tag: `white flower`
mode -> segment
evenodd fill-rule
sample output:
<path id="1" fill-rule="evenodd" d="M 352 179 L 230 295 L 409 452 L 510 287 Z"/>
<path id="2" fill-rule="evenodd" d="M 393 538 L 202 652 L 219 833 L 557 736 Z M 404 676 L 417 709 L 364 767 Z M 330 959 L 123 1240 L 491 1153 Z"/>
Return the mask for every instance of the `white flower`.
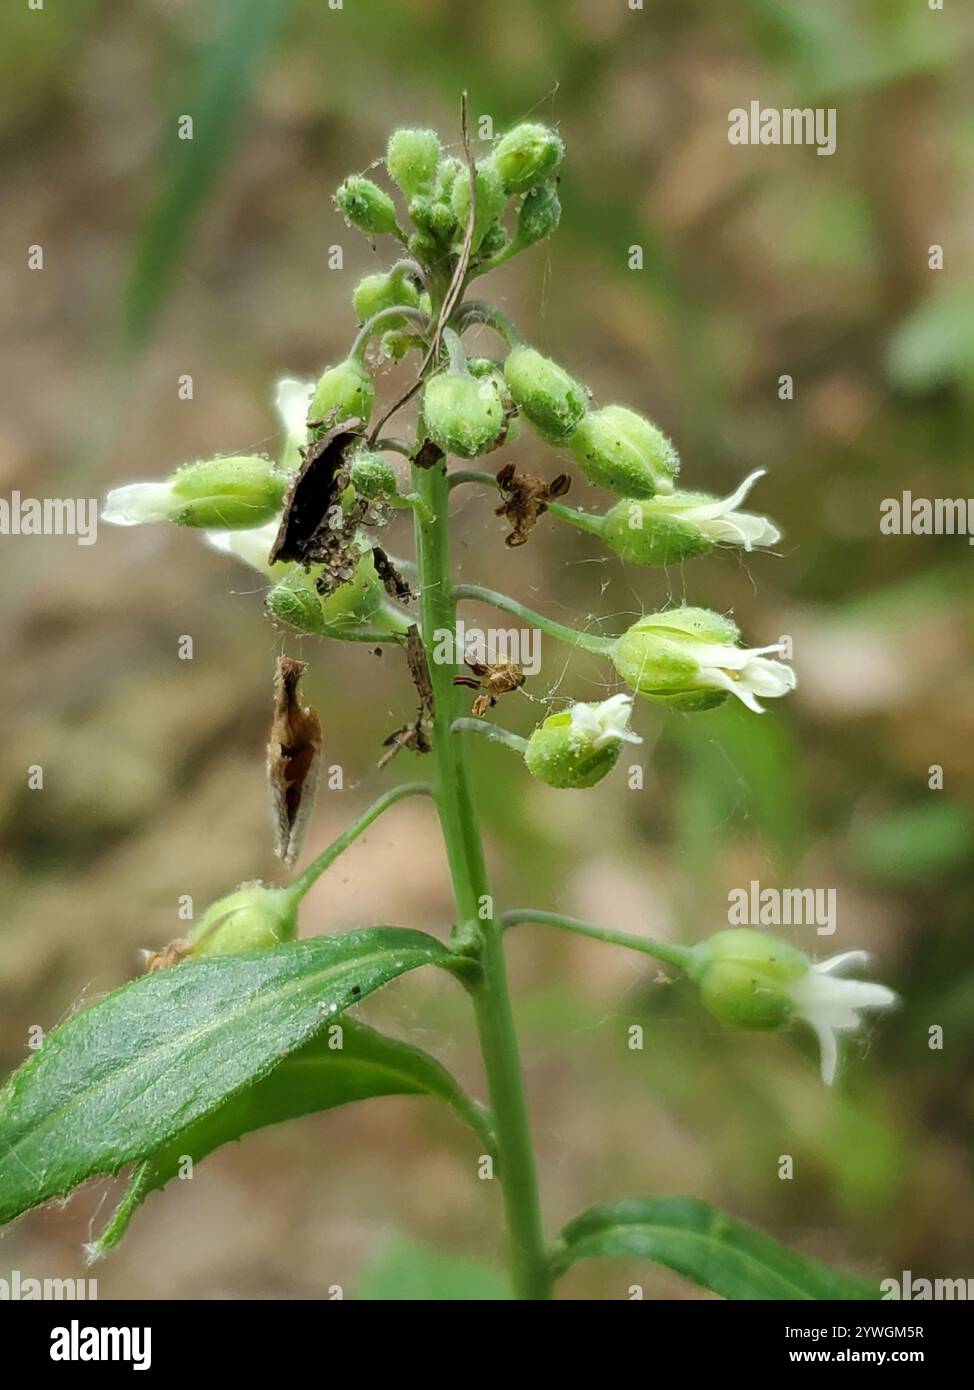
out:
<path id="1" fill-rule="evenodd" d="M 816 1033 L 820 1045 L 822 1078 L 826 1085 L 832 1085 L 836 1074 L 838 1051 L 836 1038 L 839 1033 L 856 1031 L 860 1025 L 859 1010 L 892 1007 L 899 997 L 885 985 L 836 977 L 836 973 L 852 963 L 863 964 L 868 960 L 868 953 L 861 950 L 851 950 L 810 965 L 808 971 L 783 987 L 789 996 L 797 1013 Z"/>
<path id="2" fill-rule="evenodd" d="M 130 526 L 168 520 L 185 505 L 185 500 L 176 496 L 169 482 L 148 482 L 131 484 L 109 491 L 100 519 L 113 525 Z"/>
<path id="3" fill-rule="evenodd" d="M 633 703 L 632 697 L 625 694 L 617 694 L 599 703 L 575 703 L 570 707 L 571 732 L 588 742 L 593 750 L 599 750 L 614 742 L 621 741 L 639 744 L 643 739 L 627 727 Z"/>
<path id="4" fill-rule="evenodd" d="M 316 383 L 284 378 L 277 383 L 275 395 L 275 408 L 284 426 L 286 439 L 283 462 L 288 465 L 298 462 L 298 449 L 307 442 L 307 422 L 311 401 Z"/>
<path id="5" fill-rule="evenodd" d="M 285 567 L 279 563 L 273 566 L 269 564 L 268 557 L 279 530 L 279 522 L 275 520 L 260 527 L 230 531 L 226 530 L 210 530 L 205 532 L 205 541 L 217 551 L 234 556 L 267 577 L 276 577 Z"/>
<path id="6" fill-rule="evenodd" d="M 748 552 L 757 546 L 771 546 L 781 539 L 781 533 L 769 518 L 749 512 L 736 510 L 758 479 L 764 475 L 766 470 L 760 469 L 751 473 L 730 496 L 723 499 L 694 500 L 688 501 L 685 494 L 677 494 L 672 498 L 663 496 L 653 499 L 653 508 L 694 526 L 716 543 L 740 545 Z"/>
<path id="7" fill-rule="evenodd" d="M 698 679 L 701 686 L 726 690 L 737 697 L 753 712 L 765 712 L 758 698 L 775 698 L 785 695 L 796 687 L 797 679 L 794 669 L 781 662 L 768 659 L 765 654 L 771 652 L 780 653 L 783 649 L 782 643 L 755 649 L 742 648 L 729 644 L 715 644 L 695 642 L 686 645 L 700 667 Z"/>

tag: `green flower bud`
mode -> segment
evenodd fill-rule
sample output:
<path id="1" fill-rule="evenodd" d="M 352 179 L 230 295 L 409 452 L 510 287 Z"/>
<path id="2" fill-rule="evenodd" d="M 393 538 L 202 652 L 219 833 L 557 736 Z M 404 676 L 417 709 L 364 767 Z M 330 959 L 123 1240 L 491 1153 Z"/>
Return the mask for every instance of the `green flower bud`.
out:
<path id="1" fill-rule="evenodd" d="M 561 205 L 555 185 L 548 184 L 533 189 L 524 197 L 518 212 L 515 239 L 518 249 L 525 249 L 549 237 L 558 227 L 561 214 Z"/>
<path id="2" fill-rule="evenodd" d="M 591 482 L 627 497 L 652 497 L 658 492 L 671 492 L 679 466 L 678 456 L 671 442 L 651 421 L 624 406 L 613 405 L 587 414 L 571 440 L 571 451 L 578 465 Z"/>
<path id="3" fill-rule="evenodd" d="M 501 215 L 506 204 L 507 198 L 500 174 L 494 161 L 489 158 L 478 162 L 476 168 L 476 214 L 471 251 L 476 252 L 489 228 Z M 464 171 L 454 180 L 451 196 L 452 211 L 458 225 L 456 240 L 461 241 L 465 235 L 470 203 L 470 180 L 468 172 Z"/>
<path id="4" fill-rule="evenodd" d="M 406 198 L 410 199 L 431 186 L 441 158 L 441 149 L 438 135 L 432 129 L 401 129 L 394 132 L 388 143 L 386 162 L 387 170 Z"/>
<path id="5" fill-rule="evenodd" d="M 731 496 L 722 499 L 703 493 L 675 492 L 650 499 L 624 498 L 606 513 L 601 526 L 601 534 L 606 543 L 625 560 L 642 565 L 670 565 L 709 551 L 719 544 L 739 546 L 750 553 L 755 547 L 775 544 L 780 538 L 780 531 L 768 518 L 735 509 L 764 470 L 757 470 L 749 476 Z"/>
<path id="6" fill-rule="evenodd" d="M 423 391 L 422 414 L 428 436 L 445 452 L 469 459 L 484 453 L 500 434 L 504 421 L 504 408 L 496 385 L 490 377 L 479 380 L 470 374 L 445 371 L 430 378 Z"/>
<path id="7" fill-rule="evenodd" d="M 363 450 L 353 455 L 349 469 L 350 481 L 355 491 L 361 496 L 371 500 L 399 498 L 397 475 L 391 463 L 379 453 Z"/>
<path id="8" fill-rule="evenodd" d="M 494 158 L 501 175 L 506 192 L 510 194 L 526 192 L 548 178 L 563 158 L 564 144 L 556 133 L 544 125 L 526 122 L 517 126 L 503 136 L 494 146 Z"/>
<path id="9" fill-rule="evenodd" d="M 316 590 L 316 573 L 295 569 L 270 590 L 266 600 L 269 612 L 278 621 L 303 633 L 340 637 L 344 629 L 368 623 L 384 604 L 385 590 L 375 570 L 371 547 L 363 551 L 351 579 L 323 596 Z"/>
<path id="10" fill-rule="evenodd" d="M 374 404 L 375 390 L 370 374 L 362 363 L 353 357 L 326 370 L 319 379 L 312 397 L 309 412 L 309 419 L 323 422 L 322 429 L 348 419 L 368 420 Z"/>
<path id="11" fill-rule="evenodd" d="M 259 883 L 249 883 L 212 904 L 188 937 L 190 948 L 186 954 L 189 958 L 235 954 L 270 947 L 294 939 L 297 929 L 297 906 L 290 901 L 286 890 L 270 888 Z"/>
<path id="12" fill-rule="evenodd" d="M 552 787 L 578 789 L 592 787 L 611 771 L 618 759 L 623 742 L 639 743 L 643 741 L 628 729 L 627 724 L 632 704 L 631 697 L 623 694 L 595 704 L 577 703 L 568 709 L 550 716 L 530 735 L 524 755 L 526 764 L 531 774 Z"/>
<path id="13" fill-rule="evenodd" d="M 358 284 L 353 293 L 353 304 L 359 323 L 366 323 L 381 311 L 399 306 L 419 308 L 421 296 L 420 291 L 404 271 L 400 269 L 387 273 L 379 273 L 367 276 Z M 384 321 L 391 330 L 407 322 L 402 315 Z"/>
<path id="14" fill-rule="evenodd" d="M 388 234 L 397 235 L 398 229 L 394 203 L 389 195 L 371 180 L 362 176 L 353 175 L 347 178 L 335 194 L 335 204 L 348 223 L 369 235 Z"/>
<path id="15" fill-rule="evenodd" d="M 434 200 L 442 202 L 451 200 L 454 186 L 458 176 L 461 172 L 466 173 L 467 166 L 458 158 L 451 156 L 443 159 L 438 168 L 433 190 Z"/>
<path id="16" fill-rule="evenodd" d="M 811 966 L 805 953 L 762 932 L 748 928 L 722 930 L 695 948 L 691 974 L 698 986 L 703 1006 L 722 1023 L 752 1030 L 769 1030 L 781 1027 L 792 1018 L 796 1006 L 789 989 L 806 974 Z"/>
<path id="17" fill-rule="evenodd" d="M 717 707 L 732 693 L 756 713 L 764 710 L 758 699 L 782 696 L 795 687 L 794 671 L 779 661 L 769 660 L 765 653 L 782 651 L 782 643 L 754 650 L 738 647 L 739 630 L 732 620 L 710 610 L 682 607 L 642 617 L 611 645 L 609 656 L 625 683 L 646 697 L 691 712 Z"/>
<path id="18" fill-rule="evenodd" d="M 495 222 L 487 231 L 484 236 L 479 249 L 480 256 L 487 258 L 492 257 L 504 249 L 508 242 L 508 232 L 500 222 Z"/>
<path id="19" fill-rule="evenodd" d="M 377 184 L 359 174 L 351 174 L 335 194 L 335 205 L 348 224 L 369 236 L 396 235 L 399 229 L 396 219 L 396 205 L 385 191 Z"/>
<path id="20" fill-rule="evenodd" d="M 698 986 L 704 1007 L 724 1024 L 752 1030 L 773 1030 L 793 1020 L 805 1023 L 814 1031 L 819 1043 L 822 1081 L 828 1086 L 834 1082 L 838 1059 L 838 1035 L 856 1031 L 861 1023 L 860 1010 L 887 1009 L 897 1004 L 897 995 L 885 985 L 842 977 L 851 964 L 863 964 L 869 957 L 864 950 L 850 950 L 814 963 L 802 951 L 751 928 L 723 930 L 692 949 L 688 972 Z"/>
<path id="21" fill-rule="evenodd" d="M 515 404 L 541 437 L 556 446 L 569 440 L 587 412 L 587 402 L 585 389 L 557 364 L 530 347 L 522 345 L 511 350 L 504 365 L 504 374 Z"/>
<path id="22" fill-rule="evenodd" d="M 260 456 L 238 456 L 203 461 L 182 467 L 161 483 L 131 484 L 110 492 L 102 516 L 103 520 L 120 526 L 167 520 L 183 526 L 232 529 L 256 527 L 276 516 L 281 509 L 288 480 L 269 460 Z"/>

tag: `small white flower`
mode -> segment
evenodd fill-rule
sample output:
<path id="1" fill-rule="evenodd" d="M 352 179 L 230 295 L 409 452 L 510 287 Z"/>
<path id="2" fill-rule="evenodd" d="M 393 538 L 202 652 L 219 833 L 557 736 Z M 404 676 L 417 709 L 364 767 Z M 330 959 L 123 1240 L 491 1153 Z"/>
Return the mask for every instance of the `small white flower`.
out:
<path id="1" fill-rule="evenodd" d="M 755 649 L 742 648 L 729 644 L 694 643 L 687 647 L 700 666 L 699 679 L 701 685 L 725 690 L 734 695 L 754 712 L 765 712 L 758 698 L 775 698 L 785 695 L 796 687 L 797 679 L 794 669 L 782 662 L 768 659 L 766 653 L 783 651 L 782 643 Z"/>
<path id="2" fill-rule="evenodd" d="M 311 401 L 316 383 L 284 378 L 277 383 L 275 395 L 275 408 L 284 426 L 286 438 L 284 464 L 297 462 L 299 448 L 305 444 L 307 437 L 307 422 Z"/>
<path id="3" fill-rule="evenodd" d="M 280 563 L 272 567 L 267 560 L 279 529 L 279 522 L 276 520 L 259 527 L 232 531 L 224 530 L 212 530 L 205 532 L 206 542 L 217 551 L 234 556 L 267 577 L 275 577 L 284 568 Z"/>
<path id="4" fill-rule="evenodd" d="M 571 723 L 571 732 L 590 744 L 593 750 L 599 750 L 614 742 L 621 741 L 639 744 L 643 739 L 627 727 L 633 704 L 632 697 L 622 692 L 599 703 L 575 703 L 570 707 Z"/>
<path id="5" fill-rule="evenodd" d="M 176 496 L 169 482 L 132 483 L 109 491 L 100 519 L 111 524 L 122 526 L 130 526 L 168 520 L 185 505 L 185 500 Z"/>
<path id="6" fill-rule="evenodd" d="M 820 1045 L 822 1078 L 826 1085 L 832 1085 L 836 1074 L 838 1051 L 836 1038 L 839 1033 L 856 1031 L 861 1025 L 859 1010 L 889 1008 L 897 1003 L 898 996 L 886 986 L 871 982 L 838 978 L 836 974 L 850 964 L 864 964 L 868 959 L 868 953 L 861 950 L 851 950 L 813 964 L 805 974 L 783 986 L 791 999 L 797 1013 L 816 1033 Z"/>
<path id="7" fill-rule="evenodd" d="M 723 499 L 688 502 L 678 494 L 675 498 L 657 497 L 653 502 L 653 507 L 697 528 L 716 543 L 739 545 L 749 553 L 755 546 L 772 546 L 780 540 L 782 534 L 768 517 L 737 509 L 758 479 L 764 475 L 766 470 L 760 469 L 751 473 L 730 496 Z"/>

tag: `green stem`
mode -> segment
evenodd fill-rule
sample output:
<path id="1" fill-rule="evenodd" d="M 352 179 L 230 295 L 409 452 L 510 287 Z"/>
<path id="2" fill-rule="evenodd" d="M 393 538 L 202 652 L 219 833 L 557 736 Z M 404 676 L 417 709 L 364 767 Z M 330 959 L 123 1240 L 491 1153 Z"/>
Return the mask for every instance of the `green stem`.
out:
<path id="1" fill-rule="evenodd" d="M 482 324 L 491 328 L 512 348 L 523 343 L 523 338 L 511 319 L 494 305 L 482 300 L 471 300 L 461 303 L 454 312 L 452 322 L 458 326 L 458 332 L 462 333 L 474 324 Z"/>
<path id="2" fill-rule="evenodd" d="M 299 903 L 321 875 L 344 851 L 356 839 L 387 809 L 398 801 L 410 796 L 423 795 L 433 795 L 433 788 L 429 783 L 412 782 L 401 784 L 387 791 L 374 802 L 334 841 L 326 848 L 288 889 L 287 893 L 293 905 Z"/>
<path id="3" fill-rule="evenodd" d="M 473 469 L 458 469 L 451 472 L 448 477 L 448 485 L 450 490 L 461 484 L 468 483 L 478 483 L 497 488 L 497 481 L 495 475 L 486 471 Z"/>
<path id="4" fill-rule="evenodd" d="M 531 923 L 553 926 L 609 944 L 620 945 L 652 956 L 687 973 L 694 955 L 694 948 L 656 941 L 651 938 L 608 929 L 554 912 L 532 909 L 512 909 L 501 916 L 501 924 L 504 929 L 519 923 Z"/>
<path id="5" fill-rule="evenodd" d="M 422 335 L 428 334 L 432 326 L 428 316 L 421 311 L 410 306 L 389 306 L 378 312 L 361 327 L 352 344 L 348 357 L 360 361 L 370 338 L 383 329 L 383 324 L 394 318 L 405 318 L 417 327 Z"/>
<path id="6" fill-rule="evenodd" d="M 605 518 L 602 514 L 588 512 L 582 509 L 571 507 L 555 501 L 547 502 L 547 510 L 552 516 L 577 528 L 600 537 L 604 534 Z"/>
<path id="7" fill-rule="evenodd" d="M 583 632 L 545 617 L 510 597 L 482 586 L 465 584 L 453 586 L 453 599 L 470 599 L 488 603 L 519 618 L 523 621 L 560 641 L 593 653 L 605 655 L 617 639 Z"/>
<path id="8" fill-rule="evenodd" d="M 502 744 L 522 755 L 527 746 L 527 740 L 504 728 L 474 717 L 462 717 L 454 720 L 451 726 L 451 733 L 475 733 Z"/>
<path id="9" fill-rule="evenodd" d="M 431 659 L 437 632 L 456 632 L 456 606 L 450 580 L 447 525 L 448 489 L 445 466 L 441 463 L 431 469 L 413 469 L 414 486 L 426 502 L 432 520 L 415 517 L 421 592 L 421 620 L 434 696 L 433 743 L 435 797 L 458 911 L 457 943 L 476 951 L 483 972 L 472 992 L 480 1042 L 497 1139 L 499 1171 L 509 1235 L 513 1281 L 518 1298 L 539 1300 L 550 1298 L 551 1284 L 543 1235 L 534 1154 L 530 1136 L 518 1046 L 506 974 L 500 923 L 494 917 L 464 743 L 450 733 L 456 712 L 457 692 L 451 681 L 458 667 Z"/>

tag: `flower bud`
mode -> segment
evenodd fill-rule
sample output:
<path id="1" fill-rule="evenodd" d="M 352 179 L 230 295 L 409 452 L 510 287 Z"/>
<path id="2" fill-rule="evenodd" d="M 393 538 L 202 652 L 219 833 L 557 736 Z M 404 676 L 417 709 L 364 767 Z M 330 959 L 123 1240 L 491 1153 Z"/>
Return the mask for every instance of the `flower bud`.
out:
<path id="1" fill-rule="evenodd" d="M 547 442 L 557 445 L 569 440 L 585 416 L 587 403 L 585 389 L 557 364 L 525 344 L 511 350 L 504 365 L 504 375 L 515 403 L 528 421 Z"/>
<path id="2" fill-rule="evenodd" d="M 809 960 L 801 951 L 762 932 L 748 928 L 722 930 L 695 948 L 690 972 L 700 990 L 701 1001 L 706 1009 L 723 1023 L 747 1029 L 760 1030 L 776 1029 L 790 1020 L 796 1007 L 788 988 L 809 970 Z"/>
<path id="3" fill-rule="evenodd" d="M 489 377 L 479 380 L 468 373 L 444 371 L 429 379 L 424 389 L 422 401 L 422 414 L 428 436 L 444 452 L 470 459 L 484 453 L 500 434 L 504 421 L 504 408 L 495 382 Z"/>
<path id="4" fill-rule="evenodd" d="M 322 596 L 316 588 L 317 572 L 296 568 L 272 588 L 266 599 L 267 609 L 276 620 L 303 633 L 340 637 L 343 631 L 369 622 L 384 604 L 385 592 L 375 568 L 371 548 L 363 550 L 350 580 Z"/>
<path id="5" fill-rule="evenodd" d="M 645 697 L 689 712 L 717 707 L 732 693 L 754 712 L 764 712 L 757 697 L 770 698 L 785 695 L 797 684 L 793 670 L 779 661 L 769 660 L 765 653 L 782 651 L 782 643 L 754 650 L 738 647 L 739 630 L 732 620 L 710 610 L 682 607 L 642 617 L 611 645 L 608 653 L 618 673 L 626 683 Z"/>
<path id="6" fill-rule="evenodd" d="M 294 939 L 297 929 L 297 906 L 291 902 L 286 890 L 270 888 L 259 883 L 249 883 L 242 886 L 227 896 L 211 904 L 197 926 L 188 935 L 191 949 L 186 953 L 189 958 L 235 954 L 270 947 Z"/>
<path id="7" fill-rule="evenodd" d="M 487 231 L 503 212 L 507 199 L 502 179 L 495 163 L 489 158 L 478 162 L 476 168 L 476 212 L 471 252 L 477 251 Z M 461 243 L 466 231 L 470 202 L 470 181 L 469 172 L 465 170 L 454 179 L 451 195 L 451 207 L 458 226 L 456 240 Z"/>
<path id="8" fill-rule="evenodd" d="M 387 193 L 371 180 L 362 176 L 353 175 L 347 178 L 335 194 L 335 204 L 348 223 L 369 235 L 388 234 L 396 235 L 398 231 L 395 209 L 392 199 Z"/>
<path id="9" fill-rule="evenodd" d="M 571 451 L 581 470 L 591 482 L 626 497 L 652 497 L 658 492 L 672 492 L 674 478 L 679 468 L 679 460 L 674 446 L 654 424 L 639 414 L 622 406 L 613 405 L 588 413 L 571 439 Z"/>
<path id="10" fill-rule="evenodd" d="M 397 477 L 394 467 L 383 455 L 372 451 L 361 450 L 352 457 L 349 467 L 349 477 L 354 490 L 361 496 L 371 500 L 399 498 Z"/>
<path id="11" fill-rule="evenodd" d="M 496 222 L 488 228 L 484 236 L 479 249 L 479 256 L 486 258 L 492 257 L 505 248 L 509 240 L 507 231 L 501 222 Z"/>
<path id="12" fill-rule="evenodd" d="M 561 214 L 561 206 L 557 191 L 553 184 L 547 184 L 533 189 L 524 197 L 518 212 L 515 239 L 518 250 L 523 250 L 549 237 L 558 227 Z"/>
<path id="13" fill-rule="evenodd" d="M 321 429 L 348 419 L 368 420 L 374 404 L 375 390 L 370 374 L 362 363 L 353 357 L 326 370 L 318 380 L 310 405 L 309 419 L 322 422 Z"/>
<path id="14" fill-rule="evenodd" d="M 392 134 L 387 147 L 386 164 L 389 174 L 408 200 L 432 186 L 441 157 L 439 136 L 432 129 L 399 129 Z"/>
<path id="15" fill-rule="evenodd" d="M 256 527 L 274 517 L 281 509 L 288 479 L 269 460 L 260 456 L 238 456 L 203 461 L 182 467 L 161 483 L 131 484 L 109 492 L 102 519 L 112 524 L 131 525 L 167 520 L 183 526 L 235 529 Z"/>
<path id="16" fill-rule="evenodd" d="M 753 472 L 729 498 L 721 499 L 703 493 L 675 492 L 650 499 L 623 498 L 604 516 L 601 533 L 606 543 L 626 561 L 647 566 L 670 565 L 709 551 L 719 544 L 737 545 L 749 552 L 755 547 L 775 544 L 780 538 L 780 532 L 768 518 L 735 509 L 763 471 Z"/>
<path id="17" fill-rule="evenodd" d="M 526 192 L 548 178 L 563 158 L 564 150 L 563 142 L 555 132 L 541 124 L 526 122 L 515 127 L 498 140 L 494 148 L 494 158 L 502 178 L 505 190 L 509 194 Z"/>
<path id="18" fill-rule="evenodd" d="M 421 297 L 419 289 L 401 268 L 387 273 L 379 273 L 367 276 L 357 285 L 353 293 L 353 306 L 359 322 L 364 324 L 381 311 L 400 306 L 419 308 Z M 382 322 L 390 329 L 400 326 L 407 320 L 402 316 L 390 317 Z"/>
<path id="19" fill-rule="evenodd" d="M 578 703 L 545 719 L 531 734 L 524 755 L 526 764 L 532 775 L 552 787 L 580 789 L 594 786 L 612 769 L 618 759 L 623 742 L 640 743 L 641 739 L 626 727 L 633 702 L 630 696 L 619 694 L 599 703 Z"/>

